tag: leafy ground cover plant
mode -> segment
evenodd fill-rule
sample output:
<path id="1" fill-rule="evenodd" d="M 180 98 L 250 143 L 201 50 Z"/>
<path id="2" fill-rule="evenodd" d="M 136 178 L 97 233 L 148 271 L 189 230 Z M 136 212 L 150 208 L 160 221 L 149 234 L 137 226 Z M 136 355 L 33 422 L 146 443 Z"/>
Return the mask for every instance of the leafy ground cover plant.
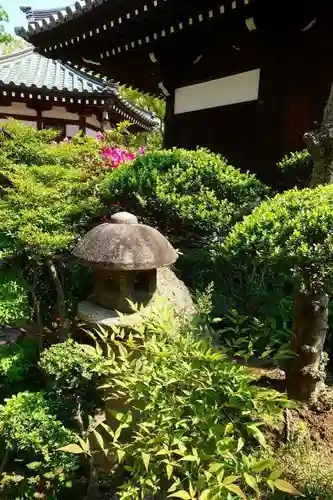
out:
<path id="1" fill-rule="evenodd" d="M 5 344 L 0 346 L 0 398 L 2 399 L 25 389 L 27 386 L 40 385 L 38 379 L 38 373 L 36 365 L 38 357 L 38 352 L 36 342 L 26 339 L 24 339 L 17 343 Z"/>
<path id="2" fill-rule="evenodd" d="M 101 387 L 106 403 L 106 420 L 92 430 L 99 446 L 92 447 L 89 435 L 75 449 L 66 447 L 60 450 L 81 454 L 93 459 L 98 450 L 102 450 L 111 463 L 114 477 L 120 474 L 124 480 L 117 490 L 120 499 L 138 499 L 150 494 L 155 498 L 211 499 L 250 498 L 271 487 L 297 494 L 296 490 L 282 478 L 283 470 L 277 470 L 273 460 L 260 460 L 260 449 L 267 445 L 263 431 L 265 424 L 280 420 L 282 408 L 289 404 L 284 396 L 272 390 L 263 390 L 251 384 L 252 378 L 247 370 L 225 360 L 221 354 L 213 350 L 208 339 L 202 337 L 203 332 L 199 326 L 192 327 L 181 325 L 168 308 L 160 307 L 148 319 L 142 314 L 142 323 L 130 333 L 117 328 L 111 336 L 102 331 L 96 336 L 107 357 L 99 366 L 107 382 Z"/>
<path id="3" fill-rule="evenodd" d="M 3 473 L 0 484 L 0 490 L 5 499 L 24 499 L 43 498 L 49 500 L 61 498 L 62 491 L 72 487 L 72 480 L 79 467 L 77 458 L 65 454 L 55 453 L 55 448 L 72 441 L 74 436 L 73 432 L 63 426 L 61 422 L 57 420 L 51 405 L 43 393 L 22 392 L 11 397 L 0 409 L 0 419 L 1 423 L 0 436 L 2 447 L 2 457 L 1 472 Z"/>
<path id="4" fill-rule="evenodd" d="M 217 333 L 225 352 L 231 356 L 236 356 L 241 358 L 248 362 L 260 360 L 275 364 L 283 362 L 292 357 L 292 353 L 290 347 L 291 332 L 284 324 L 282 328 L 277 327 L 275 319 L 263 321 L 240 314 L 237 310 L 232 310 L 219 322 Z"/>
<path id="5" fill-rule="evenodd" d="M 27 319 L 30 315 L 30 311 L 28 299 L 29 288 L 28 284 L 15 268 L 10 268 L 0 265 L 0 325 L 8 325 L 17 326 L 25 324 Z"/>

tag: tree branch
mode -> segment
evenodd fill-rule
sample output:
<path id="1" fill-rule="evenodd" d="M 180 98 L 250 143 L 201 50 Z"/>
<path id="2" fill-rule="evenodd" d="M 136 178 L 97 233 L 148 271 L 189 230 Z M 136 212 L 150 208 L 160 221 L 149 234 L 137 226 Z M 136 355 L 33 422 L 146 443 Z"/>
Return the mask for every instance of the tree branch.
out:
<path id="1" fill-rule="evenodd" d="M 65 297 L 63 288 L 60 280 L 58 274 L 55 264 L 52 260 L 48 260 L 47 263 L 53 280 L 55 285 L 57 297 L 57 312 L 59 316 L 60 328 L 60 336 L 63 341 L 67 338 L 66 317 Z"/>
<path id="2" fill-rule="evenodd" d="M 37 332 L 38 338 L 38 344 L 39 352 L 40 354 L 43 350 L 43 330 L 44 330 L 40 309 L 40 304 L 37 298 L 36 292 L 37 284 L 37 273 L 35 272 L 33 277 L 32 296 L 33 306 L 35 311 L 36 317 Z"/>

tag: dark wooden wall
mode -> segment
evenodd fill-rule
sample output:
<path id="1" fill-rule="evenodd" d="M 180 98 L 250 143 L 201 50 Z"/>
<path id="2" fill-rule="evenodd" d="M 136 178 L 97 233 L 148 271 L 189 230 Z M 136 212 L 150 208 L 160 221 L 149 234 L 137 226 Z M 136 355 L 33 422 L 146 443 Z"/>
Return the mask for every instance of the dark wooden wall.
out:
<path id="1" fill-rule="evenodd" d="M 278 186 L 280 174 L 275 164 L 285 153 L 303 148 L 302 137 L 305 131 L 311 129 L 315 120 L 320 122 L 333 77 L 333 42 L 328 19 L 324 19 L 307 32 L 299 32 L 285 39 L 270 38 L 263 34 L 242 40 L 239 35 L 237 41 L 240 51 L 229 47 L 222 52 L 218 50 L 209 50 L 198 67 L 187 70 L 177 83 L 180 86 L 201 82 L 257 68 L 261 69 L 259 100 L 177 115 L 173 115 L 173 95 L 168 99 L 165 138 L 166 146 L 176 146 L 188 148 L 204 146 L 224 155 L 231 164 L 242 169 L 256 172 L 264 181 Z"/>

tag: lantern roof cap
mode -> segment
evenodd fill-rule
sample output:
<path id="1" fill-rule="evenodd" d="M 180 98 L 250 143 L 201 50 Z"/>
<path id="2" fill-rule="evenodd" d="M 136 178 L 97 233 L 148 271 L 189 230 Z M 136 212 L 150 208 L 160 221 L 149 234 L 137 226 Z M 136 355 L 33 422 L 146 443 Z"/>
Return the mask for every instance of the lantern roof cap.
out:
<path id="1" fill-rule="evenodd" d="M 97 268 L 119 271 L 124 270 L 146 270 L 159 268 L 169 266 L 177 260 L 177 253 L 168 240 L 157 230 L 149 226 L 138 223 L 137 218 L 133 215 L 126 212 L 121 212 L 112 216 L 110 223 L 104 223 L 94 228 L 87 233 L 76 246 L 74 250 L 74 256 L 86 265 Z"/>

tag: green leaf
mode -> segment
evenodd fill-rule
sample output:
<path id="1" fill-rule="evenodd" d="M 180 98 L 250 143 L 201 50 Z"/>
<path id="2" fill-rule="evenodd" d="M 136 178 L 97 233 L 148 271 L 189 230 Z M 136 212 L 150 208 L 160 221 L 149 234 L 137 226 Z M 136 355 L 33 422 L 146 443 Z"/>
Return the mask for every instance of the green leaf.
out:
<path id="1" fill-rule="evenodd" d="M 243 438 L 241 436 L 238 440 L 236 452 L 238 453 L 244 446 L 245 443 Z"/>
<path id="2" fill-rule="evenodd" d="M 174 467 L 170 464 L 169 463 L 166 467 L 167 476 L 169 480 L 170 480 L 173 474 Z"/>
<path id="3" fill-rule="evenodd" d="M 280 477 L 284 471 L 286 469 L 282 468 L 278 468 L 278 469 L 273 470 L 269 476 L 268 479 L 274 481 Z"/>
<path id="4" fill-rule="evenodd" d="M 57 451 L 60 451 L 73 454 L 81 454 L 85 453 L 84 451 L 79 445 L 75 444 L 71 444 L 57 449 Z"/>
<path id="5" fill-rule="evenodd" d="M 275 487 L 279 490 L 286 493 L 290 494 L 294 496 L 301 496 L 302 494 L 292 485 L 284 480 L 278 479 L 274 482 Z"/>
<path id="6" fill-rule="evenodd" d="M 170 452 L 170 450 L 162 449 L 158 451 L 155 455 L 156 456 L 164 456 L 169 454 Z"/>
<path id="7" fill-rule="evenodd" d="M 224 464 L 222 463 L 212 463 L 209 468 L 208 471 L 211 473 L 216 473 L 221 469 L 223 468 Z"/>
<path id="8" fill-rule="evenodd" d="M 89 345 L 81 345 L 81 348 L 86 352 L 91 355 L 96 356 L 96 349 L 93 347 Z"/>
<path id="9" fill-rule="evenodd" d="M 268 459 L 266 460 L 262 460 L 257 462 L 252 466 L 251 471 L 258 473 L 271 468 L 273 465 L 274 467 L 274 461 Z"/>
<path id="10" fill-rule="evenodd" d="M 244 493 L 239 486 L 238 486 L 234 484 L 230 484 L 228 485 L 224 485 L 225 488 L 229 491 L 236 494 L 237 495 L 244 500 L 247 500 L 247 498 Z"/>
<path id="11" fill-rule="evenodd" d="M 126 453 L 125 452 L 124 450 L 118 449 L 117 450 L 117 455 L 119 464 L 121 464 L 124 458 Z"/>
<path id="12" fill-rule="evenodd" d="M 209 499 L 210 491 L 211 490 L 207 489 L 205 490 L 204 490 L 201 494 L 199 498 L 199 500 L 207 500 Z"/>
<path id="13" fill-rule="evenodd" d="M 88 453 L 89 452 L 89 448 L 85 440 L 84 440 L 79 436 L 77 436 L 79 442 L 81 446 L 85 453 Z"/>
<path id="14" fill-rule="evenodd" d="M 266 440 L 262 432 L 256 427 L 248 427 L 248 431 L 250 435 L 251 435 L 258 441 L 261 446 L 265 446 L 266 444 Z"/>
<path id="15" fill-rule="evenodd" d="M 183 490 L 180 490 L 168 496 L 168 498 L 174 497 L 175 498 L 179 498 L 183 500 L 191 500 L 191 496 L 190 495 L 187 491 Z"/>
<path id="16" fill-rule="evenodd" d="M 148 454 L 144 452 L 141 453 L 143 462 L 146 470 L 148 473 L 150 458 L 150 454 Z"/>
<path id="17" fill-rule="evenodd" d="M 95 437 L 97 442 L 101 449 L 101 450 L 105 452 L 104 445 L 103 437 L 102 437 L 100 433 L 99 433 L 94 429 L 92 432 L 92 433 Z"/>
<path id="18" fill-rule="evenodd" d="M 193 462 L 197 461 L 197 457 L 196 457 L 192 455 L 188 455 L 184 457 L 183 456 L 180 460 L 179 458 L 179 461 L 186 461 Z"/>
<path id="19" fill-rule="evenodd" d="M 229 476 L 228 476 L 224 479 L 223 484 L 224 486 L 234 483 L 239 477 L 240 476 L 231 475 Z"/>
<path id="20" fill-rule="evenodd" d="M 244 473 L 244 478 L 249 487 L 251 488 L 258 494 L 260 493 L 258 485 L 256 480 L 254 476 L 249 475 L 248 473 Z"/>

